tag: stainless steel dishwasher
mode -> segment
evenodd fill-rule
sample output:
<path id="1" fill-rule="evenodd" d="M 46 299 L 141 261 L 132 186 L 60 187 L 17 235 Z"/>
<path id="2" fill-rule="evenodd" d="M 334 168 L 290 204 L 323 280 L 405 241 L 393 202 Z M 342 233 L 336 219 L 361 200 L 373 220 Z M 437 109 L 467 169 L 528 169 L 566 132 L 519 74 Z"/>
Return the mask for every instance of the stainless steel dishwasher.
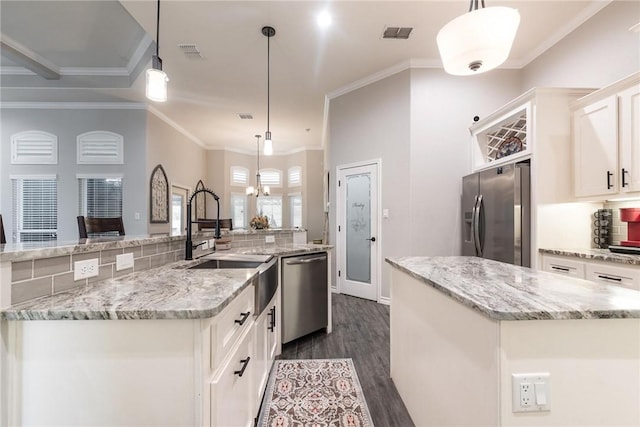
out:
<path id="1" fill-rule="evenodd" d="M 327 252 L 286 257 L 282 257 L 282 342 L 286 343 L 307 334 L 328 326 L 328 295 Z"/>

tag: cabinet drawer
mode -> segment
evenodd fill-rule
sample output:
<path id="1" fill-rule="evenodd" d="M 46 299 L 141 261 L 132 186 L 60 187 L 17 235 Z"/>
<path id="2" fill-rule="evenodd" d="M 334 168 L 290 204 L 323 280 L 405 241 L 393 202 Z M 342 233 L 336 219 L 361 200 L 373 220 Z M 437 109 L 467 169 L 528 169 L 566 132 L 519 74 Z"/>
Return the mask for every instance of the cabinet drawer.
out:
<path id="1" fill-rule="evenodd" d="M 218 368 L 221 362 L 228 354 L 230 350 L 241 335 L 247 329 L 253 324 L 254 318 L 254 284 L 249 286 L 238 296 L 215 318 L 211 328 L 211 358 L 210 365 L 212 373 Z"/>
<path id="2" fill-rule="evenodd" d="M 640 291 L 640 269 L 612 266 L 601 264 L 587 264 L 586 273 L 587 280 L 619 286 Z"/>
<path id="3" fill-rule="evenodd" d="M 585 263 L 581 261 L 576 260 L 565 257 L 560 257 L 543 255 L 543 264 L 542 269 L 545 271 L 585 279 Z"/>
<path id="4" fill-rule="evenodd" d="M 213 379 L 210 385 L 211 401 L 211 426 L 222 427 L 220 426 L 247 427 L 253 426 L 254 414 L 257 410 L 254 406 L 254 396 L 252 384 L 254 371 L 253 336 L 253 331 L 246 331 L 242 336 L 242 340 L 235 350 L 224 362 L 219 372 Z"/>

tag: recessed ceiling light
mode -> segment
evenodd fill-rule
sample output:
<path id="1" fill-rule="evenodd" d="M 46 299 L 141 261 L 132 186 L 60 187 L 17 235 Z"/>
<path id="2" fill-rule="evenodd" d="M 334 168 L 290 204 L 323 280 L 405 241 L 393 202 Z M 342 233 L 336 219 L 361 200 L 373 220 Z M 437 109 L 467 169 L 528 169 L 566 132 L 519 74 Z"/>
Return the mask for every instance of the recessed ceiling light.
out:
<path id="1" fill-rule="evenodd" d="M 316 20 L 317 18 L 317 23 L 320 28 L 325 28 L 329 27 L 332 23 L 332 18 L 330 14 L 325 10 L 318 14 Z"/>

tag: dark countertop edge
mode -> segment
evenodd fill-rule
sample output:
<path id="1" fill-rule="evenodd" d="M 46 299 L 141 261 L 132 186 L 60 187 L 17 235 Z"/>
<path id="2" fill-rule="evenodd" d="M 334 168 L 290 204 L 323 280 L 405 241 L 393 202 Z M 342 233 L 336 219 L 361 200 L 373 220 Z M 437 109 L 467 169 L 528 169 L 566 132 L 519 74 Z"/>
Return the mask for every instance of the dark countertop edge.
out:
<path id="1" fill-rule="evenodd" d="M 584 259 L 589 259 L 626 265 L 636 265 L 640 266 L 640 256 L 636 255 L 615 253 L 602 249 L 553 249 L 539 248 L 539 253 Z M 603 253 L 598 253 L 599 251 L 603 251 Z"/>
<path id="2" fill-rule="evenodd" d="M 466 306 L 483 314 L 493 320 L 501 321 L 538 320 L 554 320 L 607 319 L 640 318 L 640 310 L 632 310 L 620 311 L 615 313 L 599 310 L 589 311 L 589 317 L 578 311 L 566 311 L 554 312 L 552 316 L 549 312 L 537 312 L 525 311 L 513 312 L 493 310 L 455 292 L 432 281 L 399 264 L 392 259 L 386 257 L 385 261 L 399 270 L 408 274 L 412 277 L 428 285 Z"/>
<path id="3" fill-rule="evenodd" d="M 58 320 L 188 320 L 212 318 L 216 316 L 244 291 L 255 278 L 258 273 L 257 269 L 254 274 L 223 300 L 215 306 L 210 308 L 199 308 L 154 310 L 150 309 L 130 310 L 107 309 L 103 310 L 89 310 L 85 311 L 73 310 L 29 309 L 16 309 L 11 307 L 0 310 L 0 319 L 8 321 L 26 321 L 41 320 L 45 321 Z M 38 299 L 45 299 L 51 296 L 46 296 Z"/>

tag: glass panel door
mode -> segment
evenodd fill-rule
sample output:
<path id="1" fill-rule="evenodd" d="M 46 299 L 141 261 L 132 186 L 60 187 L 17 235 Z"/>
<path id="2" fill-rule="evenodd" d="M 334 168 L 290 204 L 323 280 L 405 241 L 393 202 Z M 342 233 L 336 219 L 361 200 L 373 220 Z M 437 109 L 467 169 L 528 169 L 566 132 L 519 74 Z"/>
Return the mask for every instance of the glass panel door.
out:
<path id="1" fill-rule="evenodd" d="M 347 279 L 371 284 L 371 253 L 370 249 L 371 225 L 371 208 L 370 204 L 371 192 L 371 175 L 367 173 L 347 176 L 346 181 L 346 255 L 347 259 L 346 268 Z"/>

